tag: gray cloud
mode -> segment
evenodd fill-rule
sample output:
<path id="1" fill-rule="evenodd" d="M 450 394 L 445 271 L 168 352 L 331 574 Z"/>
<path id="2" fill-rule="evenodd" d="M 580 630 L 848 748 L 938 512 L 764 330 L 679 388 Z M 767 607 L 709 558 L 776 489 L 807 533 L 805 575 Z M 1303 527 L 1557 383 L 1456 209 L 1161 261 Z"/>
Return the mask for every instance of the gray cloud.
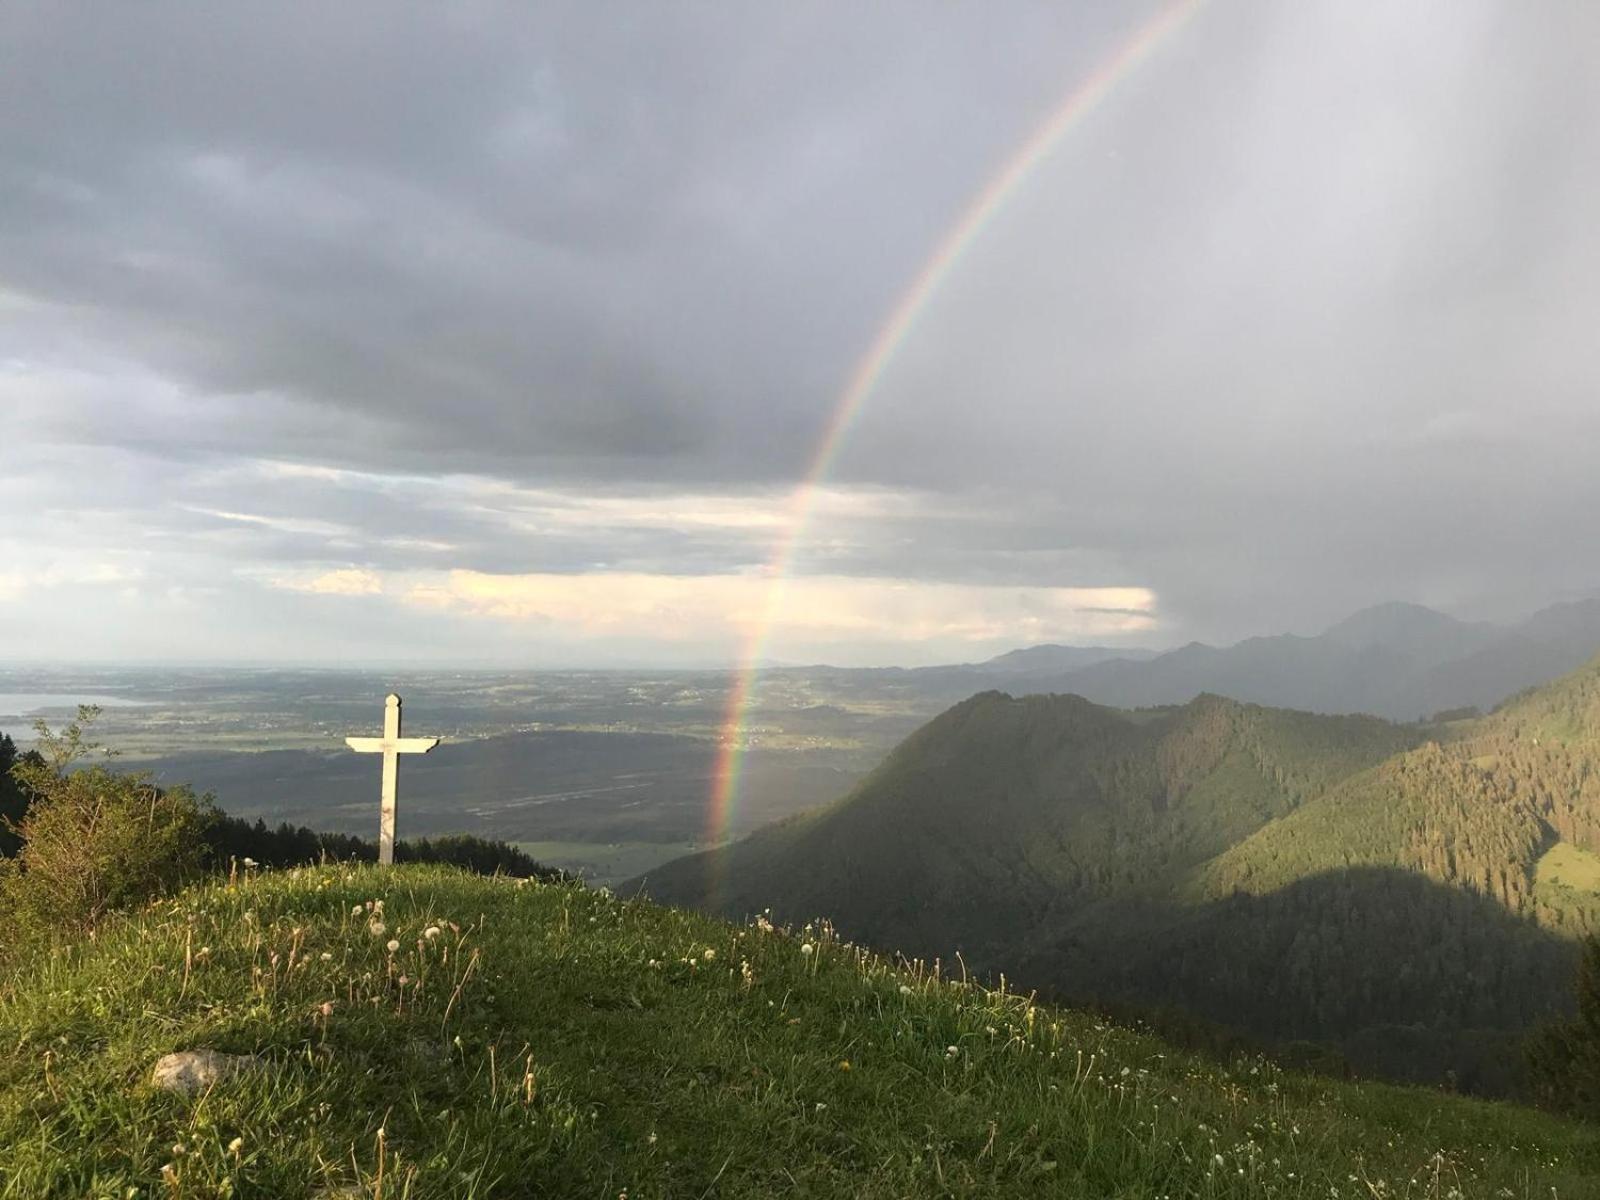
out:
<path id="1" fill-rule="evenodd" d="M 1157 9 L 1153 6 L 769 8 L 709 3 L 677 6 L 497 5 L 232 8 L 8 6 L 0 25 L 0 487 L 7 558 L 70 582 L 91 562 L 130 572 L 120 627 L 154 647 L 183 597 L 225 592 L 206 652 L 225 658 L 247 616 L 303 623 L 307 646 L 350 620 L 348 605 L 267 589 L 277 573 L 355 567 L 377 571 L 727 573 L 764 564 L 780 530 L 757 521 L 656 518 L 712 499 L 771 513 L 810 466 L 854 364 L 962 209 L 1053 106 Z M 818 512 L 797 550 L 800 571 L 1014 586 L 1149 586 L 1159 595 L 1163 641 L 1315 627 L 1358 605 L 1398 596 L 1494 616 L 1600 586 L 1586 547 L 1600 489 L 1588 452 L 1600 435 L 1594 314 L 1600 307 L 1600 98 L 1595 9 L 1577 4 L 1204 5 L 1067 137 L 969 247 L 890 365 L 831 472 L 842 494 L 898 498 Z M 58 581 L 51 604 L 0 595 L 0 638 L 70 650 Z M 475 653 L 492 637 L 461 618 L 442 644 Z M 344 474 L 272 474 L 272 462 L 339 468 Z M 375 600 L 395 631 L 417 618 Z M 75 601 L 93 613 L 112 583 Z"/>

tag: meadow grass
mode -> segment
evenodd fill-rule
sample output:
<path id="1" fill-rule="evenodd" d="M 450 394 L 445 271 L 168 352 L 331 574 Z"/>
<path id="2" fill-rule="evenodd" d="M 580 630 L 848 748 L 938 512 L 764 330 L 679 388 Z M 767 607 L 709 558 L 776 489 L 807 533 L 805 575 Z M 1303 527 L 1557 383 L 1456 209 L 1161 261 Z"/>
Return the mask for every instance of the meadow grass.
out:
<path id="1" fill-rule="evenodd" d="M 1558 841 L 1539 858 L 1536 867 L 1535 884 L 1549 884 L 1586 892 L 1600 892 L 1600 857 L 1568 842 Z"/>
<path id="2" fill-rule="evenodd" d="M 1339 1083 L 1282 1071 L 1260 1058 L 1218 1064 L 1096 1020 L 869 954 L 836 939 L 822 923 L 797 931 L 737 926 L 569 885 L 478 878 L 443 867 L 309 869 L 202 887 L 104 929 L 96 940 L 37 954 L 0 975 L 0 1197 L 55 1197 L 484 1197 L 1033 1196 L 1104 1198 L 1580 1198 L 1600 1196 L 1600 1151 L 1594 1129 L 1517 1107 L 1383 1085 Z M 191 1099 L 152 1090 L 149 1069 L 166 1052 L 201 1047 L 260 1057 L 261 1066 Z"/>

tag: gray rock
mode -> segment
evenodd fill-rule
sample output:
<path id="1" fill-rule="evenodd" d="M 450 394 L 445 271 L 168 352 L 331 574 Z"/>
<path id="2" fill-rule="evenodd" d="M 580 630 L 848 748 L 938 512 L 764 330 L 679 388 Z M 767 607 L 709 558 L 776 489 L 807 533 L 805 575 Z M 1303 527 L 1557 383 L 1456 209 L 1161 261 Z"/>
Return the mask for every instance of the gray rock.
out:
<path id="1" fill-rule="evenodd" d="M 227 1078 L 258 1066 L 259 1060 L 251 1056 L 230 1055 L 207 1049 L 170 1053 L 157 1062 L 152 1071 L 152 1083 L 154 1087 L 187 1095 L 208 1090 Z"/>

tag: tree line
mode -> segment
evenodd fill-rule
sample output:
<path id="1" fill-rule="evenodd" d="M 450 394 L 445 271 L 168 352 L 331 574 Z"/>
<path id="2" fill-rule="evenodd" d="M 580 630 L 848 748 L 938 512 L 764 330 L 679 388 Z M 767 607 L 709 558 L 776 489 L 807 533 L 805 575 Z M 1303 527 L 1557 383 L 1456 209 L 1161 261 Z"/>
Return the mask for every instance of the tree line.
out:
<path id="1" fill-rule="evenodd" d="M 258 868 L 290 868 L 330 862 L 376 862 L 376 842 L 351 835 L 320 832 L 286 823 L 273 827 L 226 814 L 210 796 L 198 796 L 189 786 L 159 787 L 141 772 L 112 770 L 89 737 L 98 710 L 86 705 L 60 732 L 38 723 L 35 747 L 20 754 L 12 738 L 0 735 L 0 908 L 8 917 L 0 926 L 0 955 L 60 933 L 89 932 L 105 917 L 181 887 L 209 873 Z M 396 861 L 442 863 L 485 874 L 558 879 L 561 873 L 544 867 L 513 845 L 468 834 L 398 842 Z"/>

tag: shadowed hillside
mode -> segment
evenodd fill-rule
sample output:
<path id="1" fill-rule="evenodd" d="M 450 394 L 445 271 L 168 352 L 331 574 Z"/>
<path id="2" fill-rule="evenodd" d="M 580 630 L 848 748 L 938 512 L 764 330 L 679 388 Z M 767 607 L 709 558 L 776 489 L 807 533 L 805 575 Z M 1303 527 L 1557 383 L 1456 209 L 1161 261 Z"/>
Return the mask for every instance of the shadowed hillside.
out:
<path id="1" fill-rule="evenodd" d="M 1421 732 L 1362 717 L 1331 718 L 1262 709 L 1207 695 L 1179 709 L 1126 715 L 1071 696 L 1014 698 L 990 691 L 957 705 L 909 738 L 850 797 L 759 832 L 730 850 L 683 859 L 649 876 L 648 891 L 660 898 L 738 914 L 773 906 L 790 917 L 826 913 L 866 940 L 912 952 L 943 953 L 959 945 L 974 962 L 1003 967 L 1022 931 L 1063 908 L 1144 889 L 1169 887 L 1186 872 L 1349 776 L 1420 740 Z"/>
<path id="2" fill-rule="evenodd" d="M 1570 937 L 1593 927 L 1600 908 L 1600 663 L 1520 697 L 1489 718 L 1429 727 L 1265 709 L 1206 695 L 1178 709 L 1118 712 L 1069 695 L 1015 699 L 992 691 L 963 702 L 919 731 L 851 794 L 828 808 L 769 828 L 724 851 L 677 861 L 641 882 L 655 898 L 736 915 L 769 907 L 787 919 L 827 913 L 854 937 L 911 954 L 961 956 L 968 966 L 1071 997 L 1174 1007 L 1272 1039 L 1316 1039 L 1360 1051 L 1355 1057 L 1398 1073 L 1417 1073 L 1418 1064 L 1385 1060 L 1378 1028 L 1420 1026 L 1437 1032 L 1422 1060 L 1481 1077 L 1481 1056 L 1462 1044 L 1443 1052 L 1437 1044 L 1474 1030 L 1514 1031 L 1562 1003 L 1574 958 Z"/>

